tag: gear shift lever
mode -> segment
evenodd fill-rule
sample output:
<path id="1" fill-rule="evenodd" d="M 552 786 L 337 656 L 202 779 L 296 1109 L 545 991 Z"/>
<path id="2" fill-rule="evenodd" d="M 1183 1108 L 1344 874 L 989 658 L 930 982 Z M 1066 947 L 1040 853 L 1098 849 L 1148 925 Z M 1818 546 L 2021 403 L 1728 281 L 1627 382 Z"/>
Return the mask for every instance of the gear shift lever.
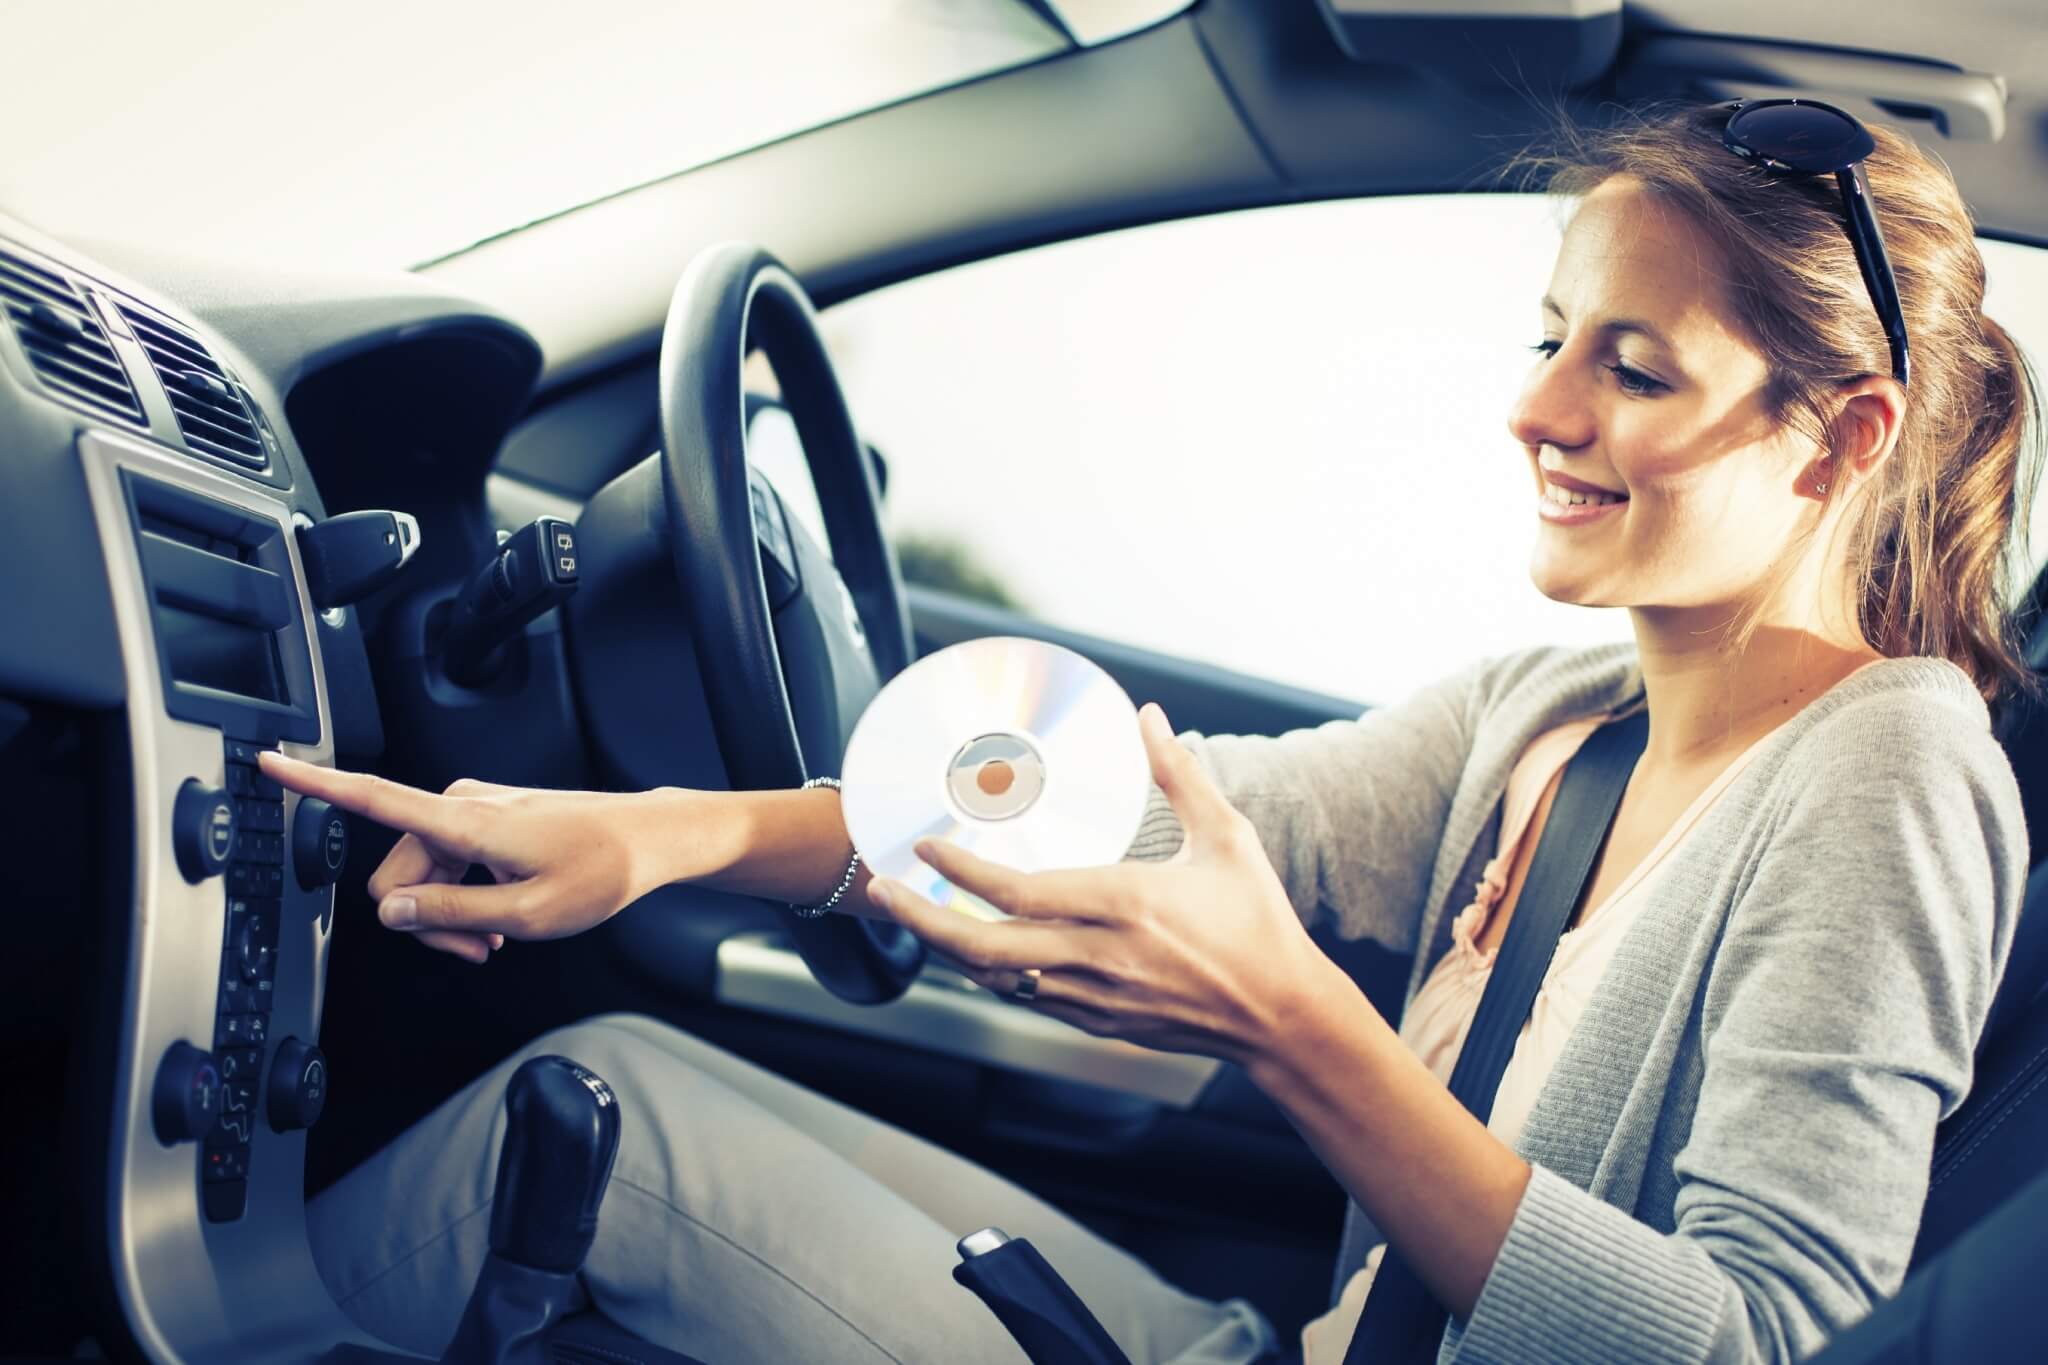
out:
<path id="1" fill-rule="evenodd" d="M 619 1142 L 620 1118 L 616 1099 L 606 1082 L 567 1058 L 549 1055 L 527 1060 L 514 1074 L 505 1091 L 507 1127 L 499 1162 L 490 1231 L 490 1250 L 459 1326 L 443 1358 L 466 1365 L 546 1365 L 548 1357 L 539 1337 L 560 1317 L 571 1295 L 575 1276 L 591 1246 Z"/>

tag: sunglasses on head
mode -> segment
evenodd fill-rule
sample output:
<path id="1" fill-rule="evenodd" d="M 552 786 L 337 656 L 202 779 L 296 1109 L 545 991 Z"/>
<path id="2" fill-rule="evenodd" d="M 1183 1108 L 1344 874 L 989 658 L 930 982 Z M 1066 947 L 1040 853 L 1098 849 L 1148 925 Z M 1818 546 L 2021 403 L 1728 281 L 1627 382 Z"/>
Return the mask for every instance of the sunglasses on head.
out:
<path id="1" fill-rule="evenodd" d="M 1835 174 L 1840 191 L 1847 228 L 1865 284 L 1888 339 L 1892 375 L 1901 386 L 1907 385 L 1910 367 L 1907 336 L 1896 284 L 1860 163 L 1876 148 L 1872 135 L 1856 118 L 1831 105 L 1808 99 L 1783 98 L 1732 103 L 1722 143 L 1734 154 L 1773 171 L 1794 174 Z"/>

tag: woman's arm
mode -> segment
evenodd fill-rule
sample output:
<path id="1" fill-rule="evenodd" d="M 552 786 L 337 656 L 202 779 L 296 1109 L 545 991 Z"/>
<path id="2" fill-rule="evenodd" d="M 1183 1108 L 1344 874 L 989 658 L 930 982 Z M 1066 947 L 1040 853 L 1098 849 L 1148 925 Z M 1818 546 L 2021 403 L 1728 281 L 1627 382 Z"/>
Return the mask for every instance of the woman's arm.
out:
<path id="1" fill-rule="evenodd" d="M 1024 875 L 941 841 L 921 840 L 917 853 L 947 878 L 1015 917 L 991 924 L 936 905 L 890 878 L 875 879 L 867 894 L 997 994 L 1010 993 L 1024 971 L 1036 972 L 1033 1007 L 1089 1030 L 1160 1048 L 1218 1056 L 1245 1065 L 1440 1298 L 1466 1308 L 1476 1299 L 1516 1209 L 1530 1168 L 1475 1120 L 1405 1046 L 1343 971 L 1311 941 L 1266 857 L 1260 829 L 1230 802 L 1152 705 L 1139 713 L 1155 782 L 1172 804 L 1186 836 L 1165 862 Z"/>
<path id="2" fill-rule="evenodd" d="M 278 782 L 403 832 L 368 883 L 386 927 L 416 933 L 428 945 L 480 962 L 507 936 L 528 939 L 562 937 L 591 927 L 661 885 L 679 881 L 801 904 L 823 900 L 838 884 L 851 852 L 835 790 L 819 789 L 735 793 L 666 788 L 634 794 L 505 787 L 471 780 L 458 781 L 439 796 L 371 775 L 328 769 L 265 752 L 261 765 Z M 860 894 L 868 875 L 864 867 L 840 904 L 863 914 L 876 914 Z M 463 885 L 463 876 L 477 863 L 491 871 L 490 885 Z"/>
<path id="3" fill-rule="evenodd" d="M 1673 1233 L 1661 1233 L 1540 1167 L 1535 1168 L 1485 1285 L 1461 1330 L 1454 1359 L 1534 1361 L 1791 1361 L 1808 1355 L 1902 1282 L 1925 1198 L 1935 1127 L 1968 1090 L 1974 1048 L 2007 953 L 2024 885 L 2027 844 L 2007 760 L 1977 720 L 1907 697 L 1879 697 L 1844 707 L 1805 735 L 1788 762 L 1786 798 L 1724 931 L 1700 1001 L 1705 1063 L 1688 1133 L 1670 1168 L 1678 1181 Z"/>
<path id="4" fill-rule="evenodd" d="M 1532 1172 L 1529 1164 L 1490 1132 L 1404 1044 L 1348 977 L 1332 966 L 1294 1014 L 1295 1026 L 1246 1061 L 1247 1073 L 1284 1114 L 1437 1300 L 1459 1317 L 1471 1313 L 1512 1224 Z"/>
<path id="5" fill-rule="evenodd" d="M 692 882 L 709 888 L 803 905 L 821 903 L 838 886 L 853 852 L 837 791 L 827 788 L 754 792 L 675 791 L 672 828 L 691 827 L 723 832 L 667 863 L 665 882 Z M 874 918 L 887 918 L 871 905 L 864 891 L 872 875 L 864 860 L 834 910 Z"/>

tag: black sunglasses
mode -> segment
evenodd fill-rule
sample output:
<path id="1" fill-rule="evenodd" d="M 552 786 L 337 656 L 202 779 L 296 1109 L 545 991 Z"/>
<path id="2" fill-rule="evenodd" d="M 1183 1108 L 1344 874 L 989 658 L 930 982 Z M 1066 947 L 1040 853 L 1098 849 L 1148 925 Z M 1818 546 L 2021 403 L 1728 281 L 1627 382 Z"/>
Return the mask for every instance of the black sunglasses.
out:
<path id="1" fill-rule="evenodd" d="M 1737 155 L 1774 171 L 1801 174 L 1835 174 L 1839 186 L 1847 227 L 1863 279 L 1888 339 L 1893 377 L 1904 387 L 1910 370 L 1907 336 L 1897 287 L 1860 163 L 1876 148 L 1871 134 L 1855 117 L 1833 106 L 1808 99 L 1783 98 L 1734 102 L 1723 135 L 1724 145 Z"/>

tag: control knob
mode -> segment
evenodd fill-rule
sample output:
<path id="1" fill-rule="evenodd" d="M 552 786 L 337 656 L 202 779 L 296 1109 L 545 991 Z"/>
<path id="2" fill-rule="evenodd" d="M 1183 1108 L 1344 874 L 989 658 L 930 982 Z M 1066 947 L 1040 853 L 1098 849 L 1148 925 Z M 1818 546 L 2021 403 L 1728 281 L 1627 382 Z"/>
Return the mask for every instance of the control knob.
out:
<path id="1" fill-rule="evenodd" d="M 293 825 L 293 863 L 300 886 L 308 892 L 333 884 L 338 879 L 346 863 L 348 848 L 348 826 L 344 812 L 319 798 L 305 797 L 298 802 Z"/>
<path id="2" fill-rule="evenodd" d="M 223 872 L 235 849 L 236 819 L 233 799 L 225 790 L 207 787 L 196 779 L 187 779 L 178 792 L 173 809 L 173 845 L 179 869 L 188 881 L 197 884 Z"/>
<path id="3" fill-rule="evenodd" d="M 222 1098 L 222 1086 L 217 1065 L 209 1053 L 183 1040 L 173 1043 L 160 1061 L 153 1089 L 152 1106 L 156 1136 L 166 1147 L 201 1138 L 211 1129 Z"/>
<path id="4" fill-rule="evenodd" d="M 268 979 L 270 966 L 274 958 L 276 931 L 274 916 L 262 910 L 246 909 L 237 917 L 241 924 L 230 946 L 234 963 L 244 980 L 256 982 Z"/>
<path id="5" fill-rule="evenodd" d="M 328 1086 L 327 1063 L 317 1046 L 289 1036 L 277 1047 L 268 1081 L 268 1113 L 273 1130 L 284 1132 L 306 1128 L 317 1122 L 324 1108 Z"/>

